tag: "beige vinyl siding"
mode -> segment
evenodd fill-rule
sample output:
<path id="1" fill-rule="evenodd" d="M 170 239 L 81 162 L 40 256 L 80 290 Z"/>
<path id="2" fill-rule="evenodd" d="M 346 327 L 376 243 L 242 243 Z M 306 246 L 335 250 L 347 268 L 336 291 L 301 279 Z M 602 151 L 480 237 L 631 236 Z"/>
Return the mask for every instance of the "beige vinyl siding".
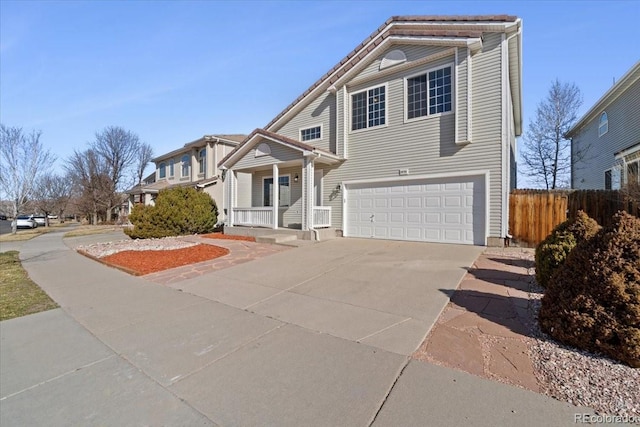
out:
<path id="1" fill-rule="evenodd" d="M 490 171 L 490 228 L 490 235 L 500 237 L 501 232 L 502 184 L 501 174 L 502 170 L 501 157 L 502 131 L 502 121 L 501 110 L 502 106 L 501 83 L 501 33 L 485 34 L 482 52 L 473 57 L 472 73 L 473 85 L 472 103 L 473 119 L 473 141 L 472 146 L 480 149 L 470 161 Z M 472 165 L 470 164 L 461 164 L 461 170 Z"/>
<path id="2" fill-rule="evenodd" d="M 455 144 L 455 114 L 446 114 L 404 123 L 404 76 L 414 74 L 422 68 L 413 69 L 380 81 L 373 80 L 367 87 L 388 82 L 387 105 L 387 126 L 348 133 L 348 160 L 338 167 L 325 168 L 324 186 L 325 190 L 323 204 L 332 207 L 332 220 L 334 228 L 342 228 L 342 194 L 336 196 L 334 189 L 343 181 L 399 177 L 399 169 L 409 169 L 410 175 L 425 175 L 461 171 L 490 170 L 490 236 L 500 236 L 501 228 L 501 82 L 501 67 L 500 34 L 488 34 L 485 38 L 483 51 L 476 54 L 473 59 L 473 143 L 466 145 Z M 424 70 L 453 62 L 453 57 L 438 60 L 424 66 Z M 341 118 L 339 113 L 337 123 L 349 125 L 349 117 Z M 363 87 L 353 87 L 351 93 Z M 459 81 L 466 74 L 458 74 Z M 339 146 L 343 144 L 338 133 Z M 338 96 L 339 104 L 342 98 L 339 92 Z"/>
<path id="3" fill-rule="evenodd" d="M 302 219 L 302 170 L 300 166 L 299 168 L 283 168 L 279 170 L 279 176 L 290 175 L 290 189 L 291 193 L 290 200 L 290 206 L 285 209 L 281 209 L 282 219 L 280 226 L 285 227 L 300 228 Z M 252 174 L 251 184 L 252 204 L 253 207 L 259 207 L 263 206 L 263 178 L 268 177 L 273 177 L 272 170 L 257 171 Z M 294 178 L 297 173 L 299 177 L 298 183 L 294 182 Z"/>
<path id="4" fill-rule="evenodd" d="M 296 150 L 275 142 L 265 140 L 264 143 L 268 145 L 271 151 L 271 155 L 266 155 L 255 157 L 256 149 L 261 143 L 256 144 L 254 148 L 247 152 L 244 157 L 237 162 L 233 167 L 234 169 L 239 170 L 256 167 L 272 165 L 274 163 L 296 160 L 302 161 L 302 155 L 300 151 Z"/>
<path id="5" fill-rule="evenodd" d="M 574 143 L 574 149 L 588 150 L 584 161 L 576 163 L 574 167 L 572 187 L 578 189 L 604 189 L 604 172 L 615 165 L 615 153 L 640 142 L 640 80 L 636 80 L 628 89 L 603 110 L 599 111 L 595 118 L 588 123 L 573 139 Z M 601 112 L 606 110 L 608 118 L 608 132 L 601 137 L 598 136 L 598 129 Z"/>
<path id="6" fill-rule="evenodd" d="M 316 148 L 335 153 L 336 147 L 336 125 L 335 118 L 336 98 L 335 94 L 325 92 L 312 102 L 291 120 L 282 127 L 272 130 L 281 135 L 300 141 L 300 129 L 304 129 L 322 125 L 322 138 L 318 140 L 303 141 Z"/>

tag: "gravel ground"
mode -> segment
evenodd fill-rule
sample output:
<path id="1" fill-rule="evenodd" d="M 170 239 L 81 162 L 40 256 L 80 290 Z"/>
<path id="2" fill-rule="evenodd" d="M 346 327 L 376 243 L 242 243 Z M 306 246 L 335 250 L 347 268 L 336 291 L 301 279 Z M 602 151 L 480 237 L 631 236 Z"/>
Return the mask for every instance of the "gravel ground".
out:
<path id="1" fill-rule="evenodd" d="M 533 266 L 534 254 L 532 250 L 523 250 L 513 249 L 508 253 L 521 259 L 531 261 L 532 266 L 528 272 L 531 277 L 531 285 L 529 293 L 529 306 L 531 317 L 528 326 L 533 335 L 527 340 L 529 346 L 530 356 L 543 393 L 560 400 L 594 409 L 599 414 L 604 414 L 621 416 L 640 424 L 640 369 L 636 369 L 607 358 L 560 344 L 540 330 L 537 318 L 544 290 L 535 281 L 535 270 Z"/>
<path id="2" fill-rule="evenodd" d="M 197 243 L 186 241 L 178 237 L 165 237 L 167 238 L 153 239 L 125 240 L 93 244 L 76 247 L 76 250 L 85 252 L 95 257 L 100 258 L 111 255 L 118 252 L 125 251 L 167 250 L 186 248 L 197 245 Z"/>

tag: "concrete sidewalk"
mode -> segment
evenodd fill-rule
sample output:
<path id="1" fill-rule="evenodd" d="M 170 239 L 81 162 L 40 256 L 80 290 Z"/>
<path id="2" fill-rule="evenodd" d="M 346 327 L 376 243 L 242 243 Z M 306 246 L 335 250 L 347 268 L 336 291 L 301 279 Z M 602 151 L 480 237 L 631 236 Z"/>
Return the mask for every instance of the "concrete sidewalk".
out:
<path id="1" fill-rule="evenodd" d="M 62 233 L 50 233 L 22 244 L 21 258 L 31 277 L 60 304 L 61 309 L 0 323 L 0 422 L 1 426 L 46 425 L 338 425 L 342 426 L 387 425 L 573 425 L 573 414 L 586 411 L 537 394 L 411 359 L 404 353 L 419 334 L 425 335 L 447 300 L 432 302 L 424 299 L 419 278 L 430 274 L 456 284 L 464 273 L 461 264 L 474 254 L 460 255 L 464 248 L 445 245 L 431 247 L 395 242 L 378 242 L 342 239 L 291 250 L 185 282 L 181 290 L 155 284 L 96 263 L 73 252 L 62 241 Z M 393 328 L 411 323 L 408 330 Z M 396 325 L 396 317 L 409 320 Z"/>

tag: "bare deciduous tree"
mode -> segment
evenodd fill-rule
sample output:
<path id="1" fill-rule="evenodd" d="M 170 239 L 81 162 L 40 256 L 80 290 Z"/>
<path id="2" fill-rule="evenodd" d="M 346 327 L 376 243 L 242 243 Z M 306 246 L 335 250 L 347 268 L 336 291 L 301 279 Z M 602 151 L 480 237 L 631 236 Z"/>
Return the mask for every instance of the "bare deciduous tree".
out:
<path id="1" fill-rule="evenodd" d="M 0 124 L 0 188 L 4 194 L 12 203 L 14 218 L 18 215 L 25 203 L 32 197 L 36 182 L 41 174 L 50 167 L 56 158 L 49 150 L 44 148 L 40 138 L 42 133 L 38 131 L 33 131 L 27 134 L 19 127 L 8 127 Z M 17 233 L 16 222 L 13 222 L 12 233 Z"/>
<path id="2" fill-rule="evenodd" d="M 75 185 L 80 189 L 79 206 L 83 213 L 89 215 L 93 224 L 97 224 L 98 220 L 98 214 L 107 210 L 110 206 L 113 196 L 113 192 L 114 186 L 109 174 L 109 167 L 101 156 L 95 150 L 89 149 L 82 152 L 75 150 L 71 157 L 66 161 L 65 168 Z"/>
<path id="3" fill-rule="evenodd" d="M 574 83 L 562 83 L 556 79 L 552 84 L 546 97 L 537 106 L 534 119 L 530 123 L 527 131 L 523 137 L 523 144 L 522 157 L 524 165 L 523 173 L 533 178 L 548 189 L 555 189 L 559 187 L 568 185 L 572 161 L 576 163 L 584 159 L 587 153 L 587 149 L 574 153 L 574 158 L 571 157 L 571 141 L 565 138 L 566 132 L 570 130 L 577 118 L 577 113 L 582 101 L 581 91 Z"/>
<path id="4" fill-rule="evenodd" d="M 56 213 L 62 222 L 64 219 L 64 212 L 72 195 L 73 185 L 70 176 L 64 176 L 53 173 L 46 173 L 38 179 L 34 195 L 34 199 L 36 207 L 45 214 L 47 218 L 46 222 L 48 226 L 48 216 L 53 213 Z"/>
<path id="5" fill-rule="evenodd" d="M 109 126 L 102 131 L 95 134 L 96 138 L 92 145 L 92 149 L 103 158 L 108 168 L 108 174 L 113 183 L 114 191 L 120 191 L 126 189 L 120 187 L 123 179 L 136 162 L 140 144 L 139 138 L 135 133 L 116 126 Z"/>
<path id="6" fill-rule="evenodd" d="M 147 166 L 151 161 L 153 157 L 153 150 L 150 144 L 146 143 L 140 143 L 136 159 L 136 180 L 135 184 L 141 184 L 144 177 L 144 172 Z"/>
<path id="7" fill-rule="evenodd" d="M 124 183 L 126 176 L 135 176 L 136 172 L 135 167 L 141 143 L 137 134 L 117 126 L 110 126 L 95 134 L 95 140 L 92 144 L 93 151 L 103 159 L 107 167 L 107 174 L 111 181 L 112 188 L 107 207 L 107 220 L 110 220 L 110 213 L 111 207 L 119 203 L 120 196 L 118 193 L 126 190 L 130 182 Z"/>

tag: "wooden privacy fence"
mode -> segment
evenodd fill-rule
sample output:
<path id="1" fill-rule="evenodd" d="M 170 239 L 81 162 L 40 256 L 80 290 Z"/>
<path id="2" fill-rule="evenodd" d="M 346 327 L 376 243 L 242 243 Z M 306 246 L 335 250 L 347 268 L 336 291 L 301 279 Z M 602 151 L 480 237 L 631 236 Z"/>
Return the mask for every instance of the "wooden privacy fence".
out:
<path id="1" fill-rule="evenodd" d="M 610 225 L 613 215 L 619 211 L 623 210 L 640 218 L 640 205 L 639 201 L 628 196 L 624 191 L 614 190 L 578 190 L 570 193 L 569 198 L 568 212 L 569 217 L 573 217 L 578 210 L 582 210 L 601 225 L 605 227 Z"/>
<path id="2" fill-rule="evenodd" d="M 510 195 L 509 218 L 509 231 L 515 240 L 521 243 L 525 243 L 529 246 L 535 246 L 545 238 L 553 229 L 557 225 L 567 219 L 568 191 L 556 190 L 549 191 L 543 190 L 513 190 Z"/>
<path id="3" fill-rule="evenodd" d="M 535 246 L 547 237 L 554 228 L 569 217 L 574 217 L 578 210 L 582 210 L 603 226 L 609 226 L 612 216 L 620 210 L 624 210 L 633 215 L 640 217 L 640 205 L 639 201 L 628 196 L 624 191 L 614 190 L 543 190 L 519 189 L 510 193 L 509 230 L 514 239 L 529 246 Z"/>

